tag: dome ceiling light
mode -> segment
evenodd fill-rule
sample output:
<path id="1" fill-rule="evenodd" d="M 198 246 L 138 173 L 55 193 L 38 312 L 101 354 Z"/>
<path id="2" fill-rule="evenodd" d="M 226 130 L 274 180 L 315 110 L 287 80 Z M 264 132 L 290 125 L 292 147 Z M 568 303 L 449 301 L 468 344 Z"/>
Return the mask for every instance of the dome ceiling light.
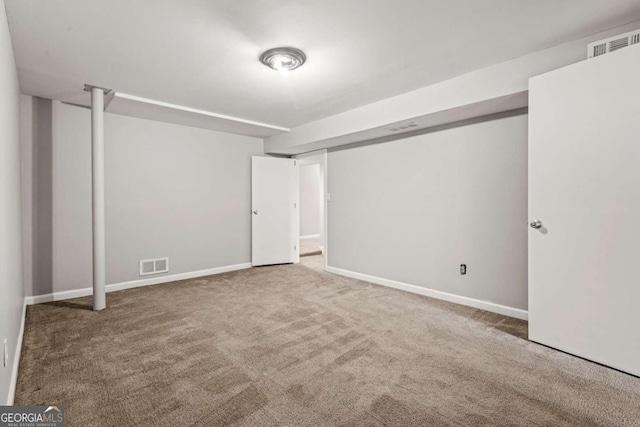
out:
<path id="1" fill-rule="evenodd" d="M 288 72 L 302 66 L 306 60 L 305 54 L 299 49 L 288 47 L 279 47 L 277 48 L 269 49 L 261 54 L 259 59 L 262 63 L 284 75 L 288 74 Z"/>

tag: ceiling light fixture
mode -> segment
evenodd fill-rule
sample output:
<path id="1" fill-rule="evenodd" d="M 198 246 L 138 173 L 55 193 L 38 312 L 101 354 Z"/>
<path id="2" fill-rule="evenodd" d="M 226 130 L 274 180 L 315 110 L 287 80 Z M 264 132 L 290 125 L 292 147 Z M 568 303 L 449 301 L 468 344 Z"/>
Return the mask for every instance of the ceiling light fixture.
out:
<path id="1" fill-rule="evenodd" d="M 277 48 L 269 49 L 261 54 L 259 59 L 262 63 L 284 75 L 288 74 L 288 72 L 302 66 L 306 60 L 305 54 L 299 49 L 288 47 L 279 47 Z"/>

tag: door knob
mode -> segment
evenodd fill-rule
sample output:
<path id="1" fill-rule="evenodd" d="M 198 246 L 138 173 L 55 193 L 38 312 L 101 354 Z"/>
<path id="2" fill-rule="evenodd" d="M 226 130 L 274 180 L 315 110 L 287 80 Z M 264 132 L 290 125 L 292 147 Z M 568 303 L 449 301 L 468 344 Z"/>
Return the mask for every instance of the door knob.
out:
<path id="1" fill-rule="evenodd" d="M 543 225 L 541 221 L 539 220 L 535 220 L 529 223 L 530 227 L 534 229 L 540 229 Z"/>
<path id="2" fill-rule="evenodd" d="M 258 210 L 254 210 L 253 213 L 255 215 L 259 214 L 258 213 Z"/>

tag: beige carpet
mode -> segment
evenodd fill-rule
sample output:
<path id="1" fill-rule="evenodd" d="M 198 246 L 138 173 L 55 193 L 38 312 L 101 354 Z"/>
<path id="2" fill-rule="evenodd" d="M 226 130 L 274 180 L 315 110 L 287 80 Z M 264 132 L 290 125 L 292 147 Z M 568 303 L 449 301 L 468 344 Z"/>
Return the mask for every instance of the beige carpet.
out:
<path id="1" fill-rule="evenodd" d="M 322 252 L 320 246 L 320 238 L 310 238 L 306 239 L 300 239 L 300 256 L 305 256 L 320 255 Z"/>
<path id="2" fill-rule="evenodd" d="M 324 273 L 317 257 L 306 257 L 301 265 L 267 267 L 107 294 L 109 308 L 102 312 L 89 311 L 90 297 L 29 307 L 15 404 L 56 404 L 65 406 L 69 426 L 212 426 L 233 424 L 251 426 L 396 425 L 400 426 L 437 425 L 602 425 L 621 426 L 640 425 L 640 379 L 526 341 L 525 322 Z"/>

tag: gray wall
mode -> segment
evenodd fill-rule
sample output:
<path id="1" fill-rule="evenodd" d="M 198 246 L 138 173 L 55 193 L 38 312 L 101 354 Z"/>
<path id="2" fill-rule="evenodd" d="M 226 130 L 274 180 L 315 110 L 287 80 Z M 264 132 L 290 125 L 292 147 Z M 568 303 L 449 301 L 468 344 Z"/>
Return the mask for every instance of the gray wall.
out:
<path id="1" fill-rule="evenodd" d="M 250 262 L 250 156 L 262 154 L 262 141 L 258 139 L 115 115 L 105 115 L 107 284 L 138 280 L 139 259 L 170 257 L 170 275 Z M 51 157 L 52 171 L 52 282 L 34 282 L 32 296 L 90 287 L 92 279 L 91 232 L 90 110 L 53 101 L 53 128 Z"/>
<path id="2" fill-rule="evenodd" d="M 320 203 L 321 199 L 320 190 L 320 164 L 300 166 L 300 236 L 320 235 Z"/>
<path id="3" fill-rule="evenodd" d="M 53 234 L 52 249 L 53 266 L 51 287 L 34 286 L 34 295 L 92 287 L 92 216 L 91 187 L 91 139 L 90 110 L 72 106 L 53 100 L 53 128 L 52 173 L 53 181 L 52 220 Z M 109 143 L 105 136 L 105 146 Z"/>
<path id="4" fill-rule="evenodd" d="M 23 229 L 24 261 L 24 283 L 26 295 L 32 295 L 35 282 L 39 288 L 51 288 L 52 278 L 52 159 L 52 101 L 22 94 L 21 99 L 22 182 Z"/>
<path id="5" fill-rule="evenodd" d="M 22 240 L 21 178 L 20 159 L 20 92 L 10 37 L 5 12 L 4 1 L 0 0 L 0 209 L 0 349 L 5 338 L 9 352 L 9 366 L 3 367 L 0 363 L 0 405 L 8 401 L 12 372 L 16 362 L 14 358 L 19 332 L 24 301 Z"/>
<path id="6" fill-rule="evenodd" d="M 171 274 L 187 272 L 251 262 L 251 160 L 252 155 L 263 155 L 262 139 L 253 138 L 108 114 L 106 122 L 106 160 L 107 282 L 114 283 L 138 279 L 138 260 L 166 256 L 170 258 Z"/>
<path id="7" fill-rule="evenodd" d="M 328 164 L 329 191 L 332 199 L 328 205 L 329 225 L 329 266 L 527 310 L 527 114 L 511 115 L 507 114 L 460 126 L 386 143 L 330 152 Z M 465 263 L 468 268 L 468 276 L 459 275 L 459 265 Z"/>

